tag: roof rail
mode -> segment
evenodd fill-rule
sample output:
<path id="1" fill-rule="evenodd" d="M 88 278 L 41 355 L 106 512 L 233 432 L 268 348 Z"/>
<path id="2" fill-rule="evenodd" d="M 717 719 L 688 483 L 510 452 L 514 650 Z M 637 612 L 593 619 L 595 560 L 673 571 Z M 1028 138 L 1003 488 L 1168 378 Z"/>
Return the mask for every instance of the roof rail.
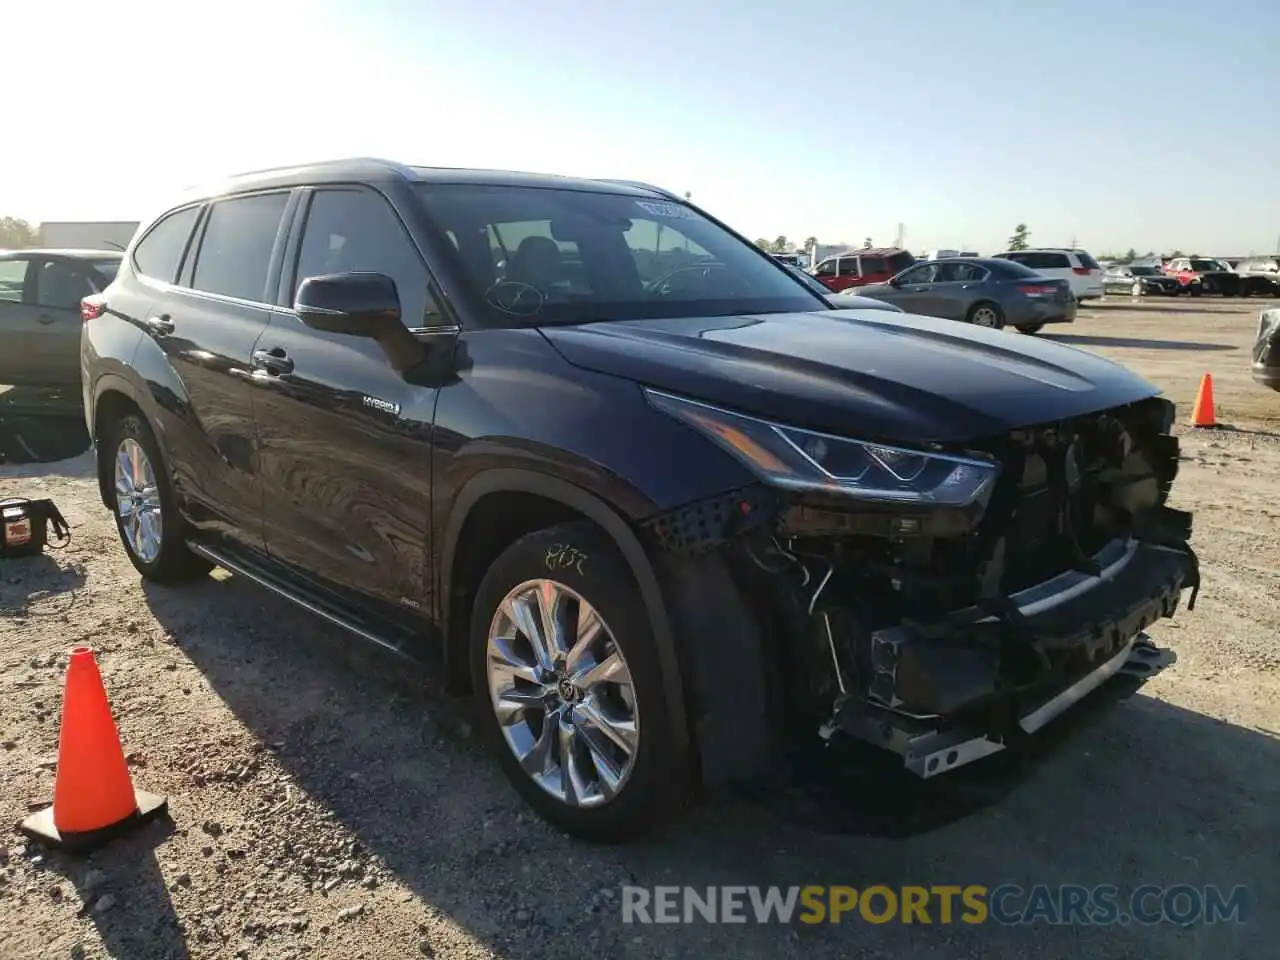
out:
<path id="1" fill-rule="evenodd" d="M 295 163 L 247 171 L 240 171 L 230 175 L 225 179 L 233 179 L 291 170 L 306 167 L 328 167 L 358 164 L 368 164 L 383 167 L 391 171 L 411 179 L 415 176 L 412 170 L 408 165 L 378 157 L 348 157 Z"/>
<path id="2" fill-rule="evenodd" d="M 648 183 L 642 181 L 608 178 L 599 180 L 599 182 L 612 183 L 649 190 L 676 201 L 683 201 L 684 199 L 673 192 L 664 188 Z"/>

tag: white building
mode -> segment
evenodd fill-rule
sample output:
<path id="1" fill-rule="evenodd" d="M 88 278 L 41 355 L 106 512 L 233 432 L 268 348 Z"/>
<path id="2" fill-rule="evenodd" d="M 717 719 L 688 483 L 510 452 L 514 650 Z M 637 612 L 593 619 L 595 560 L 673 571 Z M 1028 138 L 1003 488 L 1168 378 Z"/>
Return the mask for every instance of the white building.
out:
<path id="1" fill-rule="evenodd" d="M 59 221 L 55 222 L 41 222 L 39 230 L 39 244 L 43 249 L 91 249 L 124 250 L 138 229 L 139 222 L 79 222 Z"/>

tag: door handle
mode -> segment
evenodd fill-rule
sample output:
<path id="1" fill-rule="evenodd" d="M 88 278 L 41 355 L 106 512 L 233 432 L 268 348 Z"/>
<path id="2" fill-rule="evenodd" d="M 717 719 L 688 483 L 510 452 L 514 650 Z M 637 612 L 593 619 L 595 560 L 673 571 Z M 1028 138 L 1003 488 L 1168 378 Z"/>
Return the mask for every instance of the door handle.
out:
<path id="1" fill-rule="evenodd" d="M 48 314 L 42 314 L 37 317 L 38 323 L 45 326 L 53 324 L 56 320 L 55 316 Z"/>
<path id="2" fill-rule="evenodd" d="M 153 316 L 148 318 L 145 322 L 146 327 L 154 336 L 161 337 L 174 333 L 175 325 L 167 315 Z"/>
<path id="3" fill-rule="evenodd" d="M 294 369 L 294 361 L 288 357 L 284 349 L 280 347 L 276 347 L 269 350 L 253 350 L 252 355 L 252 364 L 255 369 L 263 370 L 271 374 L 277 375 L 289 373 Z"/>

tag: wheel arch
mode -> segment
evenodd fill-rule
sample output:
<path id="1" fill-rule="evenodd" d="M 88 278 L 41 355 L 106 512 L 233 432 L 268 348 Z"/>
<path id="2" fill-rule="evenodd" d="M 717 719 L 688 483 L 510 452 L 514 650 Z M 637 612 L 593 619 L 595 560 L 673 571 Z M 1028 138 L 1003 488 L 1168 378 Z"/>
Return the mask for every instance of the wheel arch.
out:
<path id="1" fill-rule="evenodd" d="M 517 536 L 548 525 L 575 519 L 590 520 L 612 540 L 633 575 L 649 617 L 662 676 L 664 699 L 683 754 L 688 755 L 690 746 L 683 678 L 675 641 L 675 631 L 654 564 L 633 529 L 615 506 L 591 491 L 556 476 L 516 467 L 491 468 L 471 478 L 458 492 L 451 506 L 442 539 L 437 609 L 442 627 L 446 674 L 452 684 L 457 684 L 466 673 L 467 620 L 471 612 L 466 605 L 478 582 L 459 581 L 459 545 L 470 522 L 483 515 L 486 502 L 493 505 L 509 497 L 531 498 L 539 504 L 534 519 L 540 522 Z M 482 552 L 477 559 L 481 564 L 486 558 Z"/>
<path id="2" fill-rule="evenodd" d="M 128 412 L 136 412 L 150 423 L 151 419 L 147 414 L 140 394 L 132 383 L 117 374 L 104 374 L 94 385 L 89 423 L 97 468 L 97 477 L 100 499 L 105 507 L 112 508 L 111 495 L 107 479 L 108 471 L 103 469 L 103 459 L 108 453 L 101 444 L 102 434 L 106 424 Z"/>

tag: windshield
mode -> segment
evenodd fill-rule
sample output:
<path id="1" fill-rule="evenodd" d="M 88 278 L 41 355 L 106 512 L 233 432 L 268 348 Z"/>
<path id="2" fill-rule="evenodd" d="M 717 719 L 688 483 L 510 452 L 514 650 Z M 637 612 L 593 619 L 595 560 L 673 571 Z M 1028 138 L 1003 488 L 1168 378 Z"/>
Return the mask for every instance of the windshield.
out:
<path id="1" fill-rule="evenodd" d="M 1224 272 L 1227 268 L 1220 261 L 1205 259 L 1193 259 L 1191 262 L 1191 269 L 1198 272 Z"/>
<path id="2" fill-rule="evenodd" d="M 495 326 L 538 325 L 669 317 L 698 317 L 804 311 L 830 307 L 783 265 L 679 202 L 585 190 L 495 185 L 427 183 L 418 188 L 429 216 L 454 248 L 458 265 Z"/>
<path id="3" fill-rule="evenodd" d="M 794 276 L 809 289 L 824 299 L 832 292 L 815 278 L 798 267 L 790 264 L 784 264 L 790 273 Z"/>
<path id="4" fill-rule="evenodd" d="M 1131 266 L 1128 268 L 1134 276 L 1151 276 L 1158 275 L 1159 271 L 1153 266 L 1142 265 L 1140 266 Z"/>

